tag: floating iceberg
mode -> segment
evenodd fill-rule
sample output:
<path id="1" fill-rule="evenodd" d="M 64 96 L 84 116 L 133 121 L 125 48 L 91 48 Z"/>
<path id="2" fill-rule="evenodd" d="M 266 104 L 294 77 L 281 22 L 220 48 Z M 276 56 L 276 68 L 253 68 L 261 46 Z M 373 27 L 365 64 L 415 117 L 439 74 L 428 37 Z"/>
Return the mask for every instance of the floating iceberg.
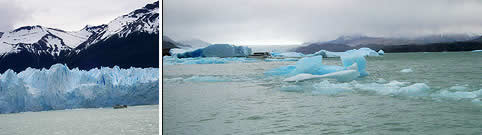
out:
<path id="1" fill-rule="evenodd" d="M 178 50 L 170 52 L 172 53 L 179 58 L 203 57 L 238 57 L 247 56 L 251 54 L 251 48 L 249 48 L 245 46 L 237 46 L 226 44 L 215 44 L 203 48 L 195 49 L 197 50 L 183 52 Z"/>
<path id="2" fill-rule="evenodd" d="M 286 75 L 291 76 L 304 73 L 307 74 L 317 75 L 321 75 L 338 71 L 344 70 L 344 68 L 339 66 L 323 65 L 322 62 L 322 56 L 315 56 L 313 57 L 305 57 L 297 61 L 296 65 L 283 66 L 283 67 L 278 68 L 265 72 L 265 74 L 270 75 Z"/>
<path id="3" fill-rule="evenodd" d="M 158 94 L 159 88 L 158 83 L 159 77 L 158 68 L 137 68 L 121 69 L 116 66 L 112 68 L 103 67 L 99 69 L 97 68 L 87 71 L 76 69 L 69 69 L 66 65 L 56 64 L 47 69 L 35 69 L 29 68 L 17 74 L 11 70 L 8 70 L 4 73 L 0 75 L 0 113 L 8 113 L 28 111 L 56 110 L 63 109 L 101 107 L 109 107 L 116 104 L 136 105 L 147 104 L 158 104 Z"/>
<path id="4" fill-rule="evenodd" d="M 363 57 L 365 56 L 364 54 L 356 53 L 351 53 L 347 54 L 341 55 L 341 59 L 344 67 L 349 68 L 347 67 L 351 66 L 356 63 L 358 72 L 360 73 L 360 76 L 367 76 L 368 74 L 368 72 L 366 70 L 366 59 Z"/>
<path id="5" fill-rule="evenodd" d="M 328 78 L 335 79 L 339 81 L 350 81 L 355 79 L 361 76 L 365 76 L 369 74 L 366 71 L 366 60 L 362 54 L 356 53 L 350 54 L 352 53 L 348 53 L 341 56 L 342 62 L 344 67 L 337 66 L 331 65 L 326 65 L 322 64 L 322 56 L 306 57 L 301 59 L 294 65 L 285 66 L 267 71 L 265 74 L 268 75 L 286 75 L 291 77 L 285 79 L 284 81 L 300 81 L 317 78 Z"/>
<path id="6" fill-rule="evenodd" d="M 380 55 L 384 55 L 384 51 L 383 50 L 379 50 L 378 53 Z"/>
<path id="7" fill-rule="evenodd" d="M 482 50 L 474 50 L 471 52 L 482 52 Z"/>

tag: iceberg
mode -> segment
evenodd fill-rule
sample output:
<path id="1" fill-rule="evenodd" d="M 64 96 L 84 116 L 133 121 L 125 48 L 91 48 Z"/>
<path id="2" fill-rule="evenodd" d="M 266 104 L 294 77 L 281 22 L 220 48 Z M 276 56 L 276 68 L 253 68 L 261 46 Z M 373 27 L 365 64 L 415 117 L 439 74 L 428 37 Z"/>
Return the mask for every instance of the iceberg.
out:
<path id="1" fill-rule="evenodd" d="M 321 75 L 338 71 L 344 70 L 345 68 L 339 66 L 327 65 L 323 65 L 322 62 L 322 56 L 316 56 L 312 57 L 305 57 L 297 61 L 296 65 L 293 65 L 285 66 L 267 71 L 267 72 L 264 73 L 267 75 L 286 75 L 291 76 L 304 73 L 307 74 L 317 75 Z"/>
<path id="2" fill-rule="evenodd" d="M 482 50 L 472 50 L 474 51 L 470 51 L 473 52 L 482 52 Z"/>
<path id="3" fill-rule="evenodd" d="M 341 55 L 341 59 L 344 67 L 349 68 L 347 67 L 351 66 L 356 63 L 358 72 L 360 73 L 360 76 L 367 76 L 368 74 L 368 72 L 366 70 L 366 59 L 363 57 L 365 56 L 364 54 L 356 53 L 351 53 L 347 54 Z"/>
<path id="4" fill-rule="evenodd" d="M 0 74 L 0 113 L 11 113 L 29 111 L 37 111 L 82 108 L 103 107 L 110 107 L 116 104 L 136 105 L 153 104 L 158 104 L 159 97 L 158 96 L 159 88 L 158 84 L 159 78 L 159 73 L 158 68 L 137 68 L 121 69 L 117 66 L 112 68 L 106 67 L 92 69 L 88 71 L 77 69 L 79 68 L 69 69 L 66 65 L 56 64 L 47 69 L 37 69 L 29 68 L 17 74 L 11 70 L 7 70 L 4 74 Z"/>
<path id="5" fill-rule="evenodd" d="M 328 78 L 335 79 L 341 82 L 350 81 L 355 79 L 361 76 L 366 76 L 369 74 L 366 70 L 366 60 L 362 54 L 356 53 L 348 53 L 343 55 L 342 55 L 341 59 L 344 67 L 337 66 L 333 65 L 326 65 L 322 64 L 322 56 L 305 57 L 301 59 L 294 65 L 285 66 L 267 71 L 266 70 L 265 75 L 281 75 L 292 76 L 283 80 L 285 81 L 291 82 L 294 81 L 300 81 L 318 78 Z"/>
<path id="6" fill-rule="evenodd" d="M 196 49 L 191 51 L 187 51 L 183 52 L 178 50 L 171 52 L 175 56 L 179 58 L 203 57 L 244 57 L 250 55 L 252 52 L 251 48 L 244 46 L 237 46 L 226 44 L 215 44 L 202 48 Z M 183 53 L 178 53 L 181 52 Z"/>
<path id="7" fill-rule="evenodd" d="M 384 55 L 384 51 L 383 50 L 379 50 L 378 53 L 380 55 Z"/>

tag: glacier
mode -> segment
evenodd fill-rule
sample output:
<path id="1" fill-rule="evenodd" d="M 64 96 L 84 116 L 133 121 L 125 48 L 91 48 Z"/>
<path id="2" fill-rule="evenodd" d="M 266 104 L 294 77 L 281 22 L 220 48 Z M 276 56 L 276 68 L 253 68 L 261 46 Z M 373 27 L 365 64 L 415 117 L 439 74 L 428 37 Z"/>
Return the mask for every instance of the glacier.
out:
<path id="1" fill-rule="evenodd" d="M 252 52 L 251 48 L 244 46 L 237 46 L 226 44 L 215 44 L 202 48 L 197 49 L 190 51 L 183 52 L 181 53 L 171 52 L 171 54 L 180 58 L 203 57 L 244 57 L 250 55 Z"/>
<path id="2" fill-rule="evenodd" d="M 76 68 L 70 70 L 66 65 L 56 64 L 47 69 L 37 69 L 29 68 L 19 73 L 9 70 L 0 75 L 0 113 L 10 113 L 30 111 L 41 111 L 80 108 L 109 107 L 118 104 L 135 105 L 154 104 L 158 104 L 159 80 L 159 73 L 158 68 L 138 68 L 120 69 L 117 65 L 110 69 L 109 67 L 95 68 L 87 71 Z"/>

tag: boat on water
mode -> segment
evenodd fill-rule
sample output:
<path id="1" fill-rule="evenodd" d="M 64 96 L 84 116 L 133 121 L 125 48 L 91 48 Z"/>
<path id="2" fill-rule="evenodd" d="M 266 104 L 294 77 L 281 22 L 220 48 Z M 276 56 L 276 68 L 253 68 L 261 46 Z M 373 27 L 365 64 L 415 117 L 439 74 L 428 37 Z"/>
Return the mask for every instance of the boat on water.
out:
<path id="1" fill-rule="evenodd" d="M 248 56 L 248 58 L 267 58 L 271 57 L 271 54 L 268 52 L 257 52 L 253 53 L 253 54 Z"/>
<path id="2" fill-rule="evenodd" d="M 115 109 L 120 109 L 127 108 L 127 105 L 118 105 L 118 104 L 112 107 Z"/>

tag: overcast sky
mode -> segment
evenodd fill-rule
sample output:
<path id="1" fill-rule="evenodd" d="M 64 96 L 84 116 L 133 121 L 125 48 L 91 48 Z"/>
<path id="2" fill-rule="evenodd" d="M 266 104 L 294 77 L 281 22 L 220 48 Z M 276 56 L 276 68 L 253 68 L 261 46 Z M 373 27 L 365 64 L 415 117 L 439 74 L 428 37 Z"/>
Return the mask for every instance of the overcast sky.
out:
<path id="1" fill-rule="evenodd" d="M 309 41 L 320 41 L 331 40 L 341 35 L 360 34 L 371 36 L 383 36 L 387 37 L 412 36 L 446 33 L 473 33 L 480 34 L 482 30 L 482 0 L 467 1 L 459 0 L 163 0 L 163 34 L 169 36 L 175 40 L 193 38 L 201 39 L 213 43 L 229 43 L 241 45 L 258 44 L 294 44 Z"/>
<path id="2" fill-rule="evenodd" d="M 119 16 L 126 14 L 136 9 L 141 8 L 150 3 L 157 1 L 158 0 L 0 0 L 0 32 L 10 31 L 22 26 L 33 25 L 41 25 L 43 26 L 57 28 L 69 31 L 76 31 L 81 29 L 87 25 L 96 25 L 105 24 Z"/>

